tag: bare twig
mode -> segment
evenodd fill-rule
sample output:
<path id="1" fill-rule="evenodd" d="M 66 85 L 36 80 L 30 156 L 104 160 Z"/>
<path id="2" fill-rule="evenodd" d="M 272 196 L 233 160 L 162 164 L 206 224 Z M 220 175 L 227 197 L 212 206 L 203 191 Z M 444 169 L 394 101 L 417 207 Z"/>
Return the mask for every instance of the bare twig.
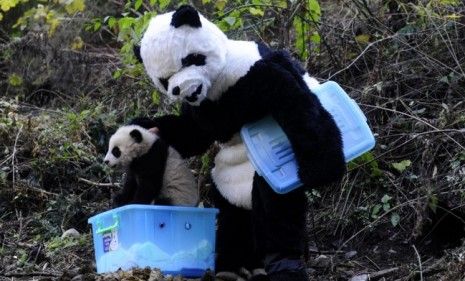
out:
<path id="1" fill-rule="evenodd" d="M 45 276 L 60 277 L 61 275 L 57 273 L 45 272 L 32 272 L 28 273 L 14 272 L 6 272 L 8 273 L 4 273 L 0 274 L 0 276 L 9 277 L 13 278 L 14 277 L 30 277 L 41 276 Z"/>
<path id="2" fill-rule="evenodd" d="M 418 262 L 419 266 L 420 281 L 423 281 L 423 274 L 421 258 L 418 251 L 417 250 L 415 246 L 416 245 L 412 245 L 412 247 L 414 250 L 417 257 Z"/>
<path id="3" fill-rule="evenodd" d="M 433 129 L 437 132 L 444 132 L 445 136 L 448 138 L 465 151 L 465 147 L 462 145 L 443 130 L 441 130 L 431 124 L 420 118 L 416 116 L 400 111 L 376 105 L 362 104 L 363 105 L 369 107 L 383 110 L 406 116 L 416 120 L 420 122 Z M 450 131 L 460 133 L 465 133 L 465 131 L 461 129 L 459 130 L 451 129 L 447 130 Z"/>
<path id="4" fill-rule="evenodd" d="M 401 268 L 397 267 L 393 267 L 395 268 L 392 268 L 381 270 L 380 271 L 369 274 L 370 280 L 375 280 L 383 277 L 399 270 Z"/>
<path id="5" fill-rule="evenodd" d="M 23 126 L 21 125 L 16 135 L 14 144 L 13 149 L 13 151 L 11 155 L 12 176 L 12 186 L 15 187 L 16 181 L 16 171 L 15 162 L 16 158 L 15 157 L 17 150 L 17 145 L 19 137 L 22 131 Z"/>
<path id="6" fill-rule="evenodd" d="M 347 70 L 359 60 L 370 48 L 384 41 L 389 40 L 395 37 L 397 35 L 393 35 L 391 36 L 385 37 L 378 40 L 372 42 L 368 44 L 365 48 L 352 62 L 342 69 L 336 72 L 328 77 L 327 80 L 331 80 L 334 77 L 343 72 Z"/>
<path id="7" fill-rule="evenodd" d="M 376 223 L 389 214 L 398 209 L 411 203 L 411 201 L 415 201 L 420 200 L 426 198 L 426 196 L 421 196 L 421 197 L 410 200 L 402 203 L 393 207 L 384 213 L 379 216 L 373 221 L 358 231 L 349 238 L 342 243 L 339 247 L 338 250 L 340 250 L 351 241 L 360 234 L 367 230 L 368 229 L 373 227 Z"/>
<path id="8" fill-rule="evenodd" d="M 120 185 L 120 183 L 100 183 L 92 181 L 82 178 L 78 178 L 78 181 L 86 183 L 94 186 L 105 187 L 119 187 Z"/>
<path id="9" fill-rule="evenodd" d="M 40 193 L 57 197 L 60 194 L 48 191 L 47 191 L 43 189 L 31 186 L 20 185 L 20 188 L 23 189 Z"/>

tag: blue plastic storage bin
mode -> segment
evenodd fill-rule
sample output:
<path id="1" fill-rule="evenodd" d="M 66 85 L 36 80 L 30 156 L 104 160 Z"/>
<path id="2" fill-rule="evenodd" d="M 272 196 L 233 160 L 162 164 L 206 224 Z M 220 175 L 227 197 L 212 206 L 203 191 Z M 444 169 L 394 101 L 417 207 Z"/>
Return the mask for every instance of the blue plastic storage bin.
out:
<path id="1" fill-rule="evenodd" d="M 297 173 L 298 167 L 291 146 L 287 137 L 275 120 L 270 115 L 254 123 L 246 124 L 241 130 L 241 135 L 243 140 L 246 145 L 249 157 L 258 174 L 264 177 L 265 179 L 277 193 L 286 193 L 302 185 Z M 312 90 L 319 99 L 323 106 L 333 117 L 342 134 L 344 155 L 347 162 L 372 149 L 375 144 L 375 139 L 367 123 L 367 119 L 355 101 L 349 97 L 345 91 L 336 83 L 331 81 L 322 84 L 317 88 Z"/>
<path id="2" fill-rule="evenodd" d="M 214 270 L 215 252 L 215 221 L 218 210 L 210 208 L 201 208 L 170 206 L 140 205 L 127 205 L 92 216 L 88 221 L 92 226 L 93 239 L 97 269 L 98 273 L 112 272 L 120 269 L 127 270 L 134 267 L 147 267 L 159 268 L 164 274 L 182 275 L 186 277 L 199 277 L 208 269 Z"/>

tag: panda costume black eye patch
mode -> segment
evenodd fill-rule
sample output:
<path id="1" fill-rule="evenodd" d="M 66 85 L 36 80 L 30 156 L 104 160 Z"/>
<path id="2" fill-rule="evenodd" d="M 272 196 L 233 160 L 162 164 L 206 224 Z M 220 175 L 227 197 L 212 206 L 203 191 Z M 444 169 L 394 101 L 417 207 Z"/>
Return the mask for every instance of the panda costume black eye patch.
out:
<path id="1" fill-rule="evenodd" d="M 121 152 L 119 148 L 120 147 L 114 147 L 111 152 L 113 155 L 114 156 L 117 158 L 119 158 L 121 156 Z"/>
<path id="2" fill-rule="evenodd" d="M 190 54 L 183 58 L 181 61 L 183 67 L 187 67 L 192 65 L 201 66 L 206 64 L 206 56 L 201 54 L 193 53 L 194 54 Z"/>
<path id="3" fill-rule="evenodd" d="M 168 79 L 163 78 L 159 78 L 160 83 L 161 83 L 165 90 L 169 89 L 168 88 Z"/>

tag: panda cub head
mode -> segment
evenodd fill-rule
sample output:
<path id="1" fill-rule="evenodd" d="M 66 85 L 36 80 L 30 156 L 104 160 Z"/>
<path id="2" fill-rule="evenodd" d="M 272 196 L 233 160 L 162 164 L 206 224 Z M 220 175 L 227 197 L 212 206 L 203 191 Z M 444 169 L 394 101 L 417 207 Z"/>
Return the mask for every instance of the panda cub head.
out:
<path id="1" fill-rule="evenodd" d="M 151 20 L 141 42 L 140 53 L 135 49 L 137 57 L 141 59 L 150 77 L 159 91 L 174 99 L 182 99 L 192 105 L 199 105 L 207 96 L 208 91 L 226 64 L 226 45 L 228 40 L 225 34 L 215 25 L 206 19 L 191 6 L 183 5 L 173 12 L 158 15 Z"/>
<path id="2" fill-rule="evenodd" d="M 158 138 L 156 135 L 138 125 L 127 125 L 119 128 L 112 136 L 109 142 L 109 149 L 103 161 L 111 167 L 128 168 L 133 160 L 147 153 Z"/>

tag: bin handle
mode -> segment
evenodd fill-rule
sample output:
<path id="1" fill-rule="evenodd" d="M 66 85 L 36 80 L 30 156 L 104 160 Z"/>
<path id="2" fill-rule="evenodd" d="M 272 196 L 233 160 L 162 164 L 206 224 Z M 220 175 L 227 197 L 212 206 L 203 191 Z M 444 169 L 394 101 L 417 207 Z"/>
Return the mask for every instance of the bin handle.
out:
<path id="1" fill-rule="evenodd" d="M 116 228 L 118 228 L 119 224 L 119 218 L 115 213 L 113 216 L 114 223 L 111 225 L 107 227 L 102 227 L 100 222 L 97 223 L 97 227 L 96 233 L 99 234 L 109 232 Z"/>

